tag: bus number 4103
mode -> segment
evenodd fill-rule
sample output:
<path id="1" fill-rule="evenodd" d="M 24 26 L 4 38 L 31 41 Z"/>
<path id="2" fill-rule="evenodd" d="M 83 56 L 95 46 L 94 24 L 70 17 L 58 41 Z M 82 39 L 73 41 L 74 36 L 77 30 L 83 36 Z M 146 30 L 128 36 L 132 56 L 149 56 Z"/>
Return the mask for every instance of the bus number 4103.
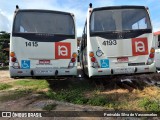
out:
<path id="1" fill-rule="evenodd" d="M 33 47 L 31 46 L 36 47 L 38 46 L 38 42 L 25 42 L 26 47 Z"/>

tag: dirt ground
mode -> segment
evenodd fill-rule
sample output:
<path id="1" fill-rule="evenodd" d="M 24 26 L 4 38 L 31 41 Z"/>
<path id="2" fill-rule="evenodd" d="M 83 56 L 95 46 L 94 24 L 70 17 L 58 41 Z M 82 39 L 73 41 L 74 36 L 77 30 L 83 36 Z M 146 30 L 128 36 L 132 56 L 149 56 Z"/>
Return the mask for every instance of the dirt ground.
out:
<path id="1" fill-rule="evenodd" d="M 38 95 L 36 94 L 30 94 L 27 96 L 23 97 L 16 100 L 13 100 L 5 102 L 1 102 L 0 105 L 0 111 L 42 111 L 42 107 L 46 105 L 46 104 L 50 104 L 52 103 L 57 105 L 55 109 L 55 111 L 103 111 L 104 109 L 103 107 L 91 106 L 77 105 L 69 103 L 56 101 L 54 100 L 44 100 L 38 99 Z M 67 118 L 61 117 L 53 117 L 55 118 L 49 117 L 45 117 L 41 118 L 0 118 L 0 120 L 26 120 L 30 119 L 37 120 L 58 120 L 62 119 L 69 120 L 124 120 L 122 119 L 131 120 L 139 120 L 142 118 L 136 118 L 124 117 L 126 118 L 121 117 L 115 118 L 117 117 L 65 117 Z M 13 80 L 19 80 L 17 79 L 13 79 L 9 78 L 9 71 L 7 70 L 1 70 L 0 73 L 0 84 L 3 83 L 13 82 Z M 156 78 L 157 81 L 160 77 L 160 75 L 154 74 L 156 75 L 149 75 L 151 78 L 151 76 L 155 78 Z M 1 91 L 0 90 L 0 95 L 3 94 L 5 94 Z M 155 118 L 155 119 L 159 120 L 156 118 Z M 149 77 L 148 79 L 150 79 Z"/>

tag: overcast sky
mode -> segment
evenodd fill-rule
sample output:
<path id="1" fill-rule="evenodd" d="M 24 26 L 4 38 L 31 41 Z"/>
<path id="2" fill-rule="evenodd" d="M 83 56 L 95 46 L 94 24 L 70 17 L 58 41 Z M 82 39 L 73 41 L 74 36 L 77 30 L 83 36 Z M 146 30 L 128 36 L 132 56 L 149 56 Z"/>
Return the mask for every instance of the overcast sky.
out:
<path id="1" fill-rule="evenodd" d="M 99 7 L 117 5 L 139 5 L 148 6 L 149 8 L 154 31 L 160 31 L 160 0 L 0 0 L 0 31 L 5 31 L 10 32 L 11 30 L 12 23 L 14 10 L 16 5 L 19 5 L 20 9 L 46 9 L 53 10 L 64 11 L 74 13 L 76 18 L 77 34 L 79 36 L 81 36 L 83 29 L 84 24 L 86 17 L 87 10 L 90 2 L 92 2 L 94 8 L 95 7 Z"/>

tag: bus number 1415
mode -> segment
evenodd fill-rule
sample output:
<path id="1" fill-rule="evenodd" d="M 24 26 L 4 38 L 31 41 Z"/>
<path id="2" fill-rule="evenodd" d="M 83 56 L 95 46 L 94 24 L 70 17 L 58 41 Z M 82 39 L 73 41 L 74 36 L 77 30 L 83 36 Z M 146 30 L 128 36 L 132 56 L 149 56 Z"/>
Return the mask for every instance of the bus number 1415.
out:
<path id="1" fill-rule="evenodd" d="M 38 42 L 25 42 L 26 47 L 33 47 L 31 46 L 36 47 L 38 46 Z"/>
<path id="2" fill-rule="evenodd" d="M 115 40 L 109 40 L 105 41 L 101 44 L 104 45 L 106 46 L 107 45 L 117 45 L 117 41 Z"/>

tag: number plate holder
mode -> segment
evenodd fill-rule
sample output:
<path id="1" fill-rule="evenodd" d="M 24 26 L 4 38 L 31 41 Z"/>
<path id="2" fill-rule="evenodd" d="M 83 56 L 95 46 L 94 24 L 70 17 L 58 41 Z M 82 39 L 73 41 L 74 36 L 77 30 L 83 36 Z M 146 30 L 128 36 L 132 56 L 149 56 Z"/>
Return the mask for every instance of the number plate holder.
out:
<path id="1" fill-rule="evenodd" d="M 117 74 L 122 74 L 125 73 L 123 74 L 128 73 L 134 73 L 135 69 L 133 68 L 118 68 L 114 69 L 114 72 L 112 73 Z"/>

